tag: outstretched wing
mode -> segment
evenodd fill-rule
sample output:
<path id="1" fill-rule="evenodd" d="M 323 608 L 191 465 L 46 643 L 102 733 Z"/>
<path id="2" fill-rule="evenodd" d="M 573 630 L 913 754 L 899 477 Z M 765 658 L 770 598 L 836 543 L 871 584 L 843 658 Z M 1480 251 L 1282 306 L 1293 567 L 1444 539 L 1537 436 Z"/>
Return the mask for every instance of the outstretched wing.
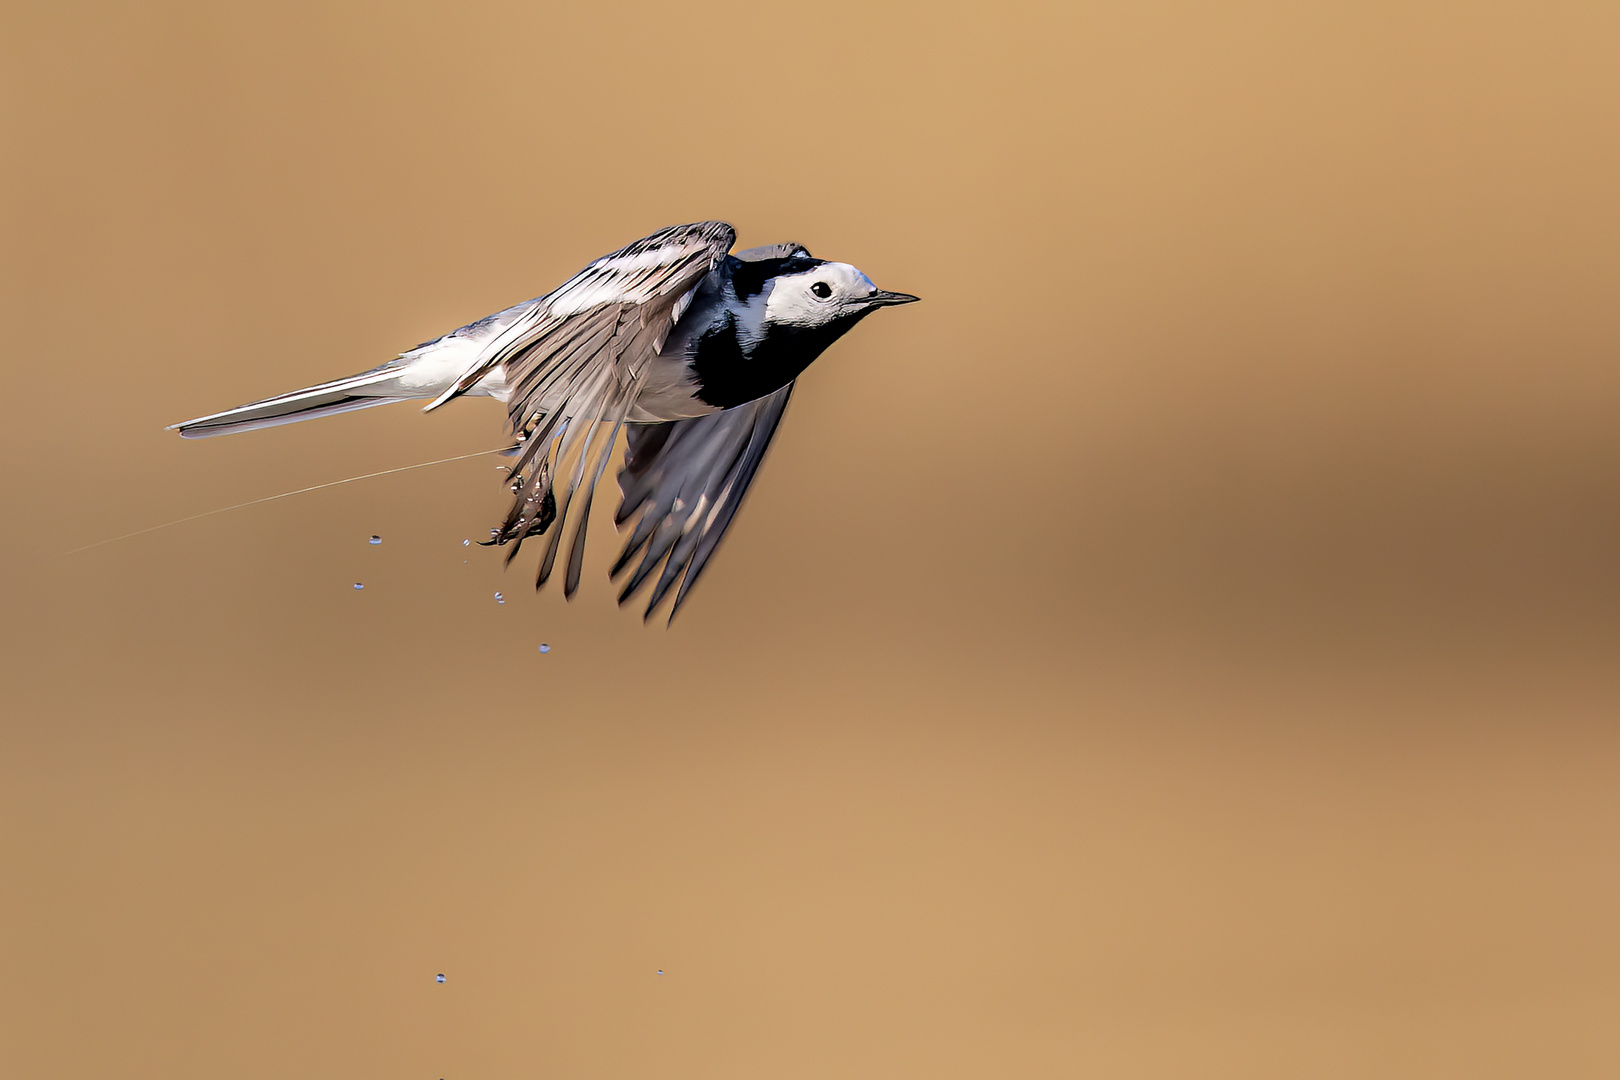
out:
<path id="1" fill-rule="evenodd" d="M 639 552 L 642 557 L 620 595 L 620 603 L 627 601 L 662 563 L 644 617 L 649 617 L 673 584 L 681 580 L 669 614 L 672 620 L 731 523 L 759 467 L 793 392 L 791 383 L 764 398 L 699 418 L 630 427 L 624 467 L 618 478 L 623 498 L 615 523 L 622 525 L 640 509 L 640 519 L 611 573 L 616 578 Z"/>
<path id="2" fill-rule="evenodd" d="M 513 320 L 483 347 L 471 367 L 427 409 L 435 408 L 472 388 L 493 369 L 502 369 L 508 390 L 509 423 L 520 448 L 509 472 L 515 503 L 491 543 L 513 543 L 508 563 L 525 537 L 552 529 L 536 584 L 549 578 L 573 500 L 579 498 L 564 585 L 567 596 L 577 589 L 592 495 L 610 456 L 617 433 L 634 404 L 647 369 L 704 276 L 726 256 L 736 236 L 727 223 L 712 221 L 666 228 L 598 260 Z M 598 431 L 603 421 L 613 425 L 604 441 Z M 555 482 L 565 469 L 569 474 L 565 484 Z"/>

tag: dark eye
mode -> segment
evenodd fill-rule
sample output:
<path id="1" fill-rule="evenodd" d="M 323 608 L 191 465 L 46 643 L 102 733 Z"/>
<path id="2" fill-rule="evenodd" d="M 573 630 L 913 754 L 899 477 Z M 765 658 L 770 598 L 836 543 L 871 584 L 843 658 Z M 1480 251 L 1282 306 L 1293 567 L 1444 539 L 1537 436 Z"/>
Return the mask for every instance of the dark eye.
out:
<path id="1" fill-rule="evenodd" d="M 829 285 L 824 282 L 815 282 L 810 289 L 811 293 L 818 298 L 825 299 L 831 295 L 831 289 Z"/>

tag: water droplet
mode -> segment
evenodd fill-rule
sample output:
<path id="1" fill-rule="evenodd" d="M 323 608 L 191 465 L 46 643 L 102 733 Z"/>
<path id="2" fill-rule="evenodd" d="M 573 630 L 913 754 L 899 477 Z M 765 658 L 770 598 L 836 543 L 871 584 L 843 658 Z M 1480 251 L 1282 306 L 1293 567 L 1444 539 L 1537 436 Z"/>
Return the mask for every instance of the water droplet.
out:
<path id="1" fill-rule="evenodd" d="M 549 644 L 543 643 L 538 646 L 538 651 L 543 654 L 549 652 L 551 648 Z"/>
<path id="2" fill-rule="evenodd" d="M 369 544 L 374 545 L 378 545 L 382 543 L 381 536 L 373 534 L 369 540 Z"/>
<path id="3" fill-rule="evenodd" d="M 355 590 L 362 590 L 365 586 L 361 583 L 357 582 L 352 585 Z"/>
<path id="4" fill-rule="evenodd" d="M 504 604 L 504 598 L 502 592 L 497 592 L 494 594 L 494 598 L 498 604 Z"/>
<path id="5" fill-rule="evenodd" d="M 499 538 L 500 534 L 500 530 L 497 528 L 491 528 L 490 533 L 491 539 L 495 539 Z"/>
<path id="6" fill-rule="evenodd" d="M 435 979 L 436 983 L 441 983 L 441 984 L 446 982 L 446 976 L 441 973 L 440 974 L 436 974 Z"/>
<path id="7" fill-rule="evenodd" d="M 665 974 L 663 969 L 658 969 L 657 974 L 661 975 Z"/>
<path id="8" fill-rule="evenodd" d="M 463 547 L 470 546 L 470 539 L 463 539 Z"/>

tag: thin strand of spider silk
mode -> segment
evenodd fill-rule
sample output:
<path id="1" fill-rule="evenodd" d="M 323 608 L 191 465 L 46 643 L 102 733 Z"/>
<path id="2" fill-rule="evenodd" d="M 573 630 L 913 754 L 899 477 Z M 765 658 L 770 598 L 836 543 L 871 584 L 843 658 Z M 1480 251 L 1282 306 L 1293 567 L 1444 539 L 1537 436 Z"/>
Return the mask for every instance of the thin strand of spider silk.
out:
<path id="1" fill-rule="evenodd" d="M 504 452 L 509 448 L 504 447 L 388 469 L 302 488 L 192 515 L 118 536 L 101 540 L 64 552 L 61 557 L 65 557 L 98 547 L 211 516 L 315 491 L 369 479 L 471 458 Z"/>

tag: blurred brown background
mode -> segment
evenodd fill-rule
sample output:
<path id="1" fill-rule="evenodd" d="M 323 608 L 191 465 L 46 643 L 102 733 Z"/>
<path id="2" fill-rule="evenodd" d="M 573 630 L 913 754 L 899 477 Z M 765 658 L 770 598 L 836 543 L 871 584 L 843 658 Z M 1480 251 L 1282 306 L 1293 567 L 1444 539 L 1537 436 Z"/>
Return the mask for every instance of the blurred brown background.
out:
<path id="1" fill-rule="evenodd" d="M 1610 1077 L 1620 1074 L 1620 568 L 1620 305 L 1620 7 L 1595 3 L 765 5 L 10 4 L 4 34 L 3 693 L 0 745 L 0 1074 L 15 1077 L 1123 1078 Z M 606 497 L 582 595 L 569 605 L 475 546 L 506 504 L 490 459 L 463 461 L 243 509 L 64 557 L 76 545 L 304 485 L 498 445 L 500 408 L 473 400 L 425 418 L 409 405 L 195 444 L 163 425 L 349 372 L 556 284 L 588 260 L 665 224 L 710 217 L 736 222 L 744 245 L 796 239 L 927 302 L 871 319 L 810 370 L 748 508 L 673 630 L 613 607 Z"/>

